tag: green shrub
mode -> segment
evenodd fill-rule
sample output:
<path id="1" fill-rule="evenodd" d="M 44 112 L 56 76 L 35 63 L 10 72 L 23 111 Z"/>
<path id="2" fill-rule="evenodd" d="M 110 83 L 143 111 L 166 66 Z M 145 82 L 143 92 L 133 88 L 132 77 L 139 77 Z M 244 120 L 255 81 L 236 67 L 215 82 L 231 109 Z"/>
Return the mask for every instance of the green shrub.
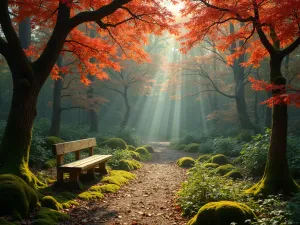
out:
<path id="1" fill-rule="evenodd" d="M 0 175 L 0 216 L 8 215 L 12 215 L 16 219 L 21 219 L 27 216 L 30 211 L 34 209 L 37 205 L 38 201 L 38 197 L 36 191 L 27 184 L 20 178 L 16 176 L 9 174 Z"/>
<path id="2" fill-rule="evenodd" d="M 215 163 L 221 165 L 223 165 L 230 164 L 230 163 L 226 156 L 222 154 L 218 154 L 218 155 L 213 156 L 206 162 L 211 163 Z"/>
<path id="3" fill-rule="evenodd" d="M 190 168 L 194 166 L 195 164 L 195 160 L 193 158 L 189 157 L 184 157 L 182 158 L 181 158 L 176 162 L 179 167 L 188 168 Z"/>
<path id="4" fill-rule="evenodd" d="M 137 148 L 132 145 L 127 145 L 128 150 L 129 150 L 133 151 Z"/>
<path id="5" fill-rule="evenodd" d="M 143 147 L 138 147 L 135 151 L 139 153 L 140 156 L 143 161 L 151 159 L 151 155 L 148 151 L 148 150 Z"/>
<path id="6" fill-rule="evenodd" d="M 245 181 L 234 181 L 230 179 L 212 174 L 200 164 L 196 164 L 195 166 L 189 170 L 189 175 L 187 181 L 183 183 L 178 195 L 177 201 L 183 211 L 184 215 L 192 215 L 196 213 L 205 204 L 213 201 L 241 199 L 244 193 L 243 192 L 245 189 L 252 185 L 250 182 L 250 184 Z"/>
<path id="7" fill-rule="evenodd" d="M 141 146 L 144 147 L 146 149 L 148 149 L 146 150 L 150 153 L 154 153 L 154 151 L 153 147 L 149 145 L 144 145 L 146 146 Z"/>
<path id="8" fill-rule="evenodd" d="M 206 155 L 202 155 L 198 157 L 197 161 L 201 163 L 201 162 L 205 162 L 209 160 L 212 156 L 208 154 L 204 154 Z"/>
<path id="9" fill-rule="evenodd" d="M 115 135 L 117 137 L 123 140 L 129 145 L 137 146 L 141 143 L 140 142 L 137 136 L 134 135 L 134 130 L 130 130 L 126 129 L 124 130 L 122 130 Z"/>
<path id="10" fill-rule="evenodd" d="M 199 152 L 199 150 L 200 144 L 194 143 L 190 143 L 192 144 L 188 144 L 185 148 L 184 150 L 185 152 L 194 153 Z"/>
<path id="11" fill-rule="evenodd" d="M 204 154 L 208 153 L 212 153 L 214 152 L 214 148 L 213 144 L 214 144 L 213 140 L 208 140 L 205 142 L 201 143 L 200 147 L 199 148 L 199 152 Z"/>
<path id="12" fill-rule="evenodd" d="M 199 211 L 196 216 L 189 221 L 187 225 L 225 225 L 236 224 L 243 225 L 250 224 L 245 221 L 252 221 L 256 219 L 256 216 L 252 210 L 247 206 L 243 204 L 235 202 L 229 201 L 222 201 L 218 202 L 211 202 L 203 206 Z"/>
<path id="13" fill-rule="evenodd" d="M 29 161 L 30 165 L 34 165 L 37 167 L 41 167 L 45 161 L 52 158 L 52 152 L 48 150 L 45 148 L 46 144 L 45 139 L 44 137 L 40 136 L 40 134 L 36 132 L 33 132 L 31 146 L 30 152 L 30 156 Z"/>
<path id="14" fill-rule="evenodd" d="M 214 154 L 224 154 L 224 155 L 233 157 L 235 156 L 239 156 L 242 147 L 238 144 L 236 140 L 232 138 L 228 138 L 218 137 L 220 138 L 216 138 L 213 140 L 213 144 L 212 146 L 214 150 Z"/>
<path id="15" fill-rule="evenodd" d="M 250 142 L 252 140 L 252 136 L 256 135 L 254 134 L 256 133 L 252 130 L 240 130 L 238 135 L 234 138 L 240 142 Z"/>
<path id="16" fill-rule="evenodd" d="M 299 207 L 300 209 L 300 193 L 296 193 L 287 203 L 287 213 L 289 214 L 289 218 L 291 223 L 289 224 L 300 224 Z"/>
<path id="17" fill-rule="evenodd" d="M 222 176 L 233 170 L 234 170 L 234 166 L 230 164 L 225 164 L 227 165 L 223 165 L 216 168 L 213 172 L 217 174 L 222 175 Z"/>
<path id="18" fill-rule="evenodd" d="M 132 150 L 128 151 L 133 159 L 139 161 L 141 161 L 142 160 L 140 154 L 138 152 L 134 151 L 130 151 Z"/>
<path id="19" fill-rule="evenodd" d="M 113 169 L 123 170 L 127 171 L 136 170 L 142 167 L 142 164 L 139 162 L 135 160 L 131 160 L 123 159 L 121 160 L 120 161 L 118 167 L 113 167 Z"/>
<path id="20" fill-rule="evenodd" d="M 203 167 L 209 169 L 214 169 L 219 167 L 221 165 L 214 163 L 206 163 L 202 164 Z"/>
<path id="21" fill-rule="evenodd" d="M 57 161 L 56 163 L 56 159 L 51 159 L 47 160 L 43 165 L 43 168 L 46 169 L 50 169 L 56 167 Z"/>
<path id="22" fill-rule="evenodd" d="M 118 149 L 123 150 L 127 149 L 127 145 L 125 141 L 119 138 L 111 138 L 101 143 L 100 146 L 106 146 L 112 149 Z"/>
<path id="23" fill-rule="evenodd" d="M 233 179 L 234 180 L 238 179 L 242 179 L 243 177 L 241 173 L 238 171 L 234 170 L 232 171 L 231 171 L 225 174 L 224 177 Z"/>
<path id="24" fill-rule="evenodd" d="M 57 144 L 65 142 L 64 140 L 58 137 L 52 136 L 50 136 L 46 138 L 45 141 L 47 149 L 50 149 L 51 151 L 52 147 L 53 144 Z"/>
<path id="25" fill-rule="evenodd" d="M 183 151 L 186 147 L 188 145 L 184 144 L 179 145 L 176 149 L 177 150 Z"/>
<path id="26" fill-rule="evenodd" d="M 131 155 L 130 151 L 126 150 L 116 150 L 112 153 L 112 157 L 107 163 L 107 165 L 111 167 L 112 168 L 118 168 L 120 164 L 120 161 L 123 160 L 130 160 L 134 159 L 132 157 L 132 153 Z"/>

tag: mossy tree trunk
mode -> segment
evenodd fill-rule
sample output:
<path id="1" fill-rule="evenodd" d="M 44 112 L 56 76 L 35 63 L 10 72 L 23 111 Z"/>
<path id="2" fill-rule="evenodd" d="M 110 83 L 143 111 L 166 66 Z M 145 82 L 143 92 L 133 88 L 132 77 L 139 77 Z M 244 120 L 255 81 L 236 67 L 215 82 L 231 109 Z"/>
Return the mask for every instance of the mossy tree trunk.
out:
<path id="1" fill-rule="evenodd" d="M 272 108 L 266 106 L 265 115 L 265 127 L 267 128 L 271 128 L 272 126 Z M 272 96 L 272 92 L 267 92 L 267 99 L 271 98 Z"/>
<path id="2" fill-rule="evenodd" d="M 288 121 L 287 104 L 281 104 L 273 107 L 272 120 L 272 131 L 269 151 L 268 158 L 266 166 L 264 175 L 261 181 L 247 191 L 248 193 L 268 195 L 282 192 L 287 195 L 292 193 L 298 191 L 300 187 L 297 185 L 291 175 L 288 164 L 286 151 L 287 149 L 287 133 Z M 282 76 L 281 69 L 281 65 L 283 58 L 276 55 L 271 57 L 270 65 L 271 69 L 271 83 L 278 85 L 286 85 L 286 79 Z M 272 95 L 273 97 L 279 94 L 279 93 L 284 94 L 281 90 L 273 90 Z"/>

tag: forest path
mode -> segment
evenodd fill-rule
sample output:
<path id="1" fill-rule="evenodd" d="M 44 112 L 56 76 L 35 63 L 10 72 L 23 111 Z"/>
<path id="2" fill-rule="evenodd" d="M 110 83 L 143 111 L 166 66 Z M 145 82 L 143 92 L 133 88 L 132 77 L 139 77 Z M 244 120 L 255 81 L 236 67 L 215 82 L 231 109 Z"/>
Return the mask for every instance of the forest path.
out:
<path id="1" fill-rule="evenodd" d="M 180 185 L 186 178 L 186 170 L 179 168 L 176 164 L 177 159 L 186 156 L 194 156 L 186 153 L 168 149 L 169 143 L 165 142 L 161 143 L 149 143 L 154 147 L 155 151 L 151 161 L 143 163 L 143 167 L 133 173 L 137 175 L 136 179 L 120 189 L 117 193 L 107 194 L 103 199 L 80 206 L 75 208 L 70 214 L 72 218 L 71 224 L 106 225 L 177 225 L 186 224 L 186 219 L 182 218 L 179 211 L 176 210 L 175 197 Z M 76 215 L 80 215 L 80 221 L 76 220 Z"/>

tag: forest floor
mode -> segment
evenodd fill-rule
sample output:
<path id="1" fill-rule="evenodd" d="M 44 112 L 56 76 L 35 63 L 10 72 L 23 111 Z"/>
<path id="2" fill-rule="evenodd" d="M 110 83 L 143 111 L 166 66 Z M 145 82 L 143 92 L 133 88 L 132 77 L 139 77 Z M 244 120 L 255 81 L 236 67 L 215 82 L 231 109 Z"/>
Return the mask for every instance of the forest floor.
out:
<path id="1" fill-rule="evenodd" d="M 88 202 L 72 209 L 67 213 L 71 216 L 71 220 L 63 224 L 69 224 L 108 225 L 177 225 L 186 224 L 187 219 L 182 217 L 180 211 L 176 205 L 175 199 L 181 183 L 186 180 L 186 170 L 178 167 L 175 161 L 184 156 L 194 156 L 191 154 L 168 149 L 169 143 L 151 143 L 155 150 L 151 161 L 144 163 L 142 168 L 134 172 L 137 178 L 122 188 L 116 193 L 108 194 L 102 199 L 97 201 Z"/>

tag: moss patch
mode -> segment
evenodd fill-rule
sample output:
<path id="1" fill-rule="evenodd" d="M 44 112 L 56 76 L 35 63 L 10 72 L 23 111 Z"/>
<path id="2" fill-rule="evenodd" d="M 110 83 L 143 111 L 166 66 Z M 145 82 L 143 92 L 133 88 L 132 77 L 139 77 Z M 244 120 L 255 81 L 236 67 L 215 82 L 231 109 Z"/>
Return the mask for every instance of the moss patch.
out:
<path id="1" fill-rule="evenodd" d="M 100 146 L 107 146 L 112 149 L 119 149 L 123 150 L 127 149 L 127 145 L 125 141 L 119 138 L 109 138 L 109 139 L 101 143 Z"/>
<path id="2" fill-rule="evenodd" d="M 233 170 L 234 170 L 234 166 L 231 164 L 228 164 L 220 166 L 218 168 L 214 169 L 213 173 L 214 171 L 215 173 L 223 176 L 224 175 Z"/>
<path id="3" fill-rule="evenodd" d="M 138 147 L 135 151 L 138 152 L 142 160 L 146 160 L 151 159 L 151 155 L 146 148 L 142 147 Z"/>
<path id="4" fill-rule="evenodd" d="M 245 221 L 249 219 L 255 221 L 256 217 L 252 210 L 247 206 L 243 204 L 235 202 L 225 201 L 221 201 L 219 202 L 212 202 L 205 205 L 198 211 L 197 215 L 188 222 L 188 225 L 229 225 L 233 223 L 233 222 L 239 225 L 246 225 Z"/>
<path id="5" fill-rule="evenodd" d="M 215 163 L 221 165 L 223 165 L 230 164 L 230 163 L 226 156 L 222 154 L 217 154 L 219 155 L 212 156 L 207 162 L 211 163 Z"/>
<path id="6" fill-rule="evenodd" d="M 212 156 L 207 154 L 199 156 L 200 157 L 196 160 L 201 163 L 204 162 L 208 161 Z"/>
<path id="7" fill-rule="evenodd" d="M 78 195 L 78 198 L 82 200 L 88 201 L 92 200 L 99 199 L 103 198 L 104 196 L 101 192 L 97 191 L 85 191 L 87 192 L 83 192 Z"/>
<path id="8" fill-rule="evenodd" d="M 45 207 L 50 208 L 55 210 L 59 210 L 63 208 L 62 204 L 57 201 L 54 197 L 50 196 L 46 196 L 42 198 L 41 203 L 42 207 Z"/>
<path id="9" fill-rule="evenodd" d="M 136 177 L 135 175 L 129 172 L 121 170 L 113 170 L 109 172 L 110 175 L 105 177 L 100 181 L 104 183 L 114 184 L 120 187 L 121 186 L 128 183 L 130 179 L 135 179 Z"/>
<path id="10" fill-rule="evenodd" d="M 127 145 L 127 149 L 133 151 L 137 148 L 132 145 Z"/>
<path id="11" fill-rule="evenodd" d="M 119 165 L 116 167 L 114 168 L 116 169 L 128 171 L 134 170 L 138 169 L 142 167 L 142 164 L 139 162 L 135 160 L 130 160 L 122 159 L 121 161 L 120 159 Z"/>
<path id="12" fill-rule="evenodd" d="M 146 149 L 148 149 L 146 150 L 150 153 L 154 153 L 154 151 L 153 147 L 149 145 L 144 145 L 146 146 L 141 146 L 144 147 Z"/>
<path id="13" fill-rule="evenodd" d="M 38 201 L 38 197 L 36 191 L 27 184 L 20 178 L 16 176 L 9 174 L 0 175 L 0 216 L 8 215 L 12 215 L 16 219 L 21 219 L 27 216 L 29 212 L 37 206 Z"/>
<path id="14" fill-rule="evenodd" d="M 117 192 L 120 188 L 118 185 L 112 184 L 104 184 L 106 185 L 97 186 L 93 186 L 89 189 L 92 191 L 97 191 L 103 193 L 113 193 Z"/>
<path id="15" fill-rule="evenodd" d="M 242 179 L 243 178 L 242 174 L 238 171 L 234 170 L 235 171 L 231 171 L 225 174 L 224 177 L 230 178 L 235 180 L 238 179 Z"/>
<path id="16" fill-rule="evenodd" d="M 187 145 L 184 150 L 185 152 L 194 153 L 199 151 L 200 144 L 196 143 L 192 143 L 188 145 Z"/>
<path id="17" fill-rule="evenodd" d="M 206 163 L 202 164 L 202 166 L 208 169 L 214 169 L 219 167 L 221 165 L 214 163 Z"/>
<path id="18" fill-rule="evenodd" d="M 189 157 L 184 157 L 182 158 L 181 158 L 176 162 L 179 167 L 186 168 L 190 168 L 194 166 L 195 164 L 195 160 L 193 158 Z"/>
<path id="19" fill-rule="evenodd" d="M 46 207 L 42 207 L 38 212 L 35 217 L 34 220 L 33 225 L 55 225 L 59 223 L 60 222 L 65 221 L 69 219 L 69 217 L 68 215 Z"/>

